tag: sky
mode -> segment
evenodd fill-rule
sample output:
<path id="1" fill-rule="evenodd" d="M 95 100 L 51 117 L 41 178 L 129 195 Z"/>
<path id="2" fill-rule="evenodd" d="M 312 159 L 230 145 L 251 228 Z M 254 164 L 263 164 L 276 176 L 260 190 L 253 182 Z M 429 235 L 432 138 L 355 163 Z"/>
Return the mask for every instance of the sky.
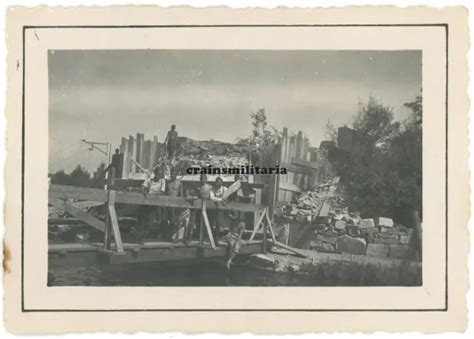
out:
<path id="1" fill-rule="evenodd" d="M 269 124 L 280 130 L 285 127 L 294 132 L 301 130 L 309 139 L 312 146 L 318 146 L 325 137 L 325 127 L 329 119 L 337 126 L 350 123 L 357 110 L 360 102 L 365 102 L 371 95 L 392 108 L 397 121 L 406 118 L 410 111 L 402 105 L 413 100 L 420 94 L 422 83 L 421 51 L 288 51 L 210 50 L 51 50 L 48 54 L 49 92 L 49 161 L 50 173 L 61 169 L 69 172 L 79 163 L 91 172 L 106 158 L 97 151 L 90 152 L 81 139 L 112 143 L 114 148 L 119 146 L 122 136 L 144 133 L 147 140 L 156 135 L 162 143 L 171 124 L 176 124 L 179 135 L 198 140 L 211 139 L 230 142 L 251 133 L 251 114 L 264 106 Z"/>

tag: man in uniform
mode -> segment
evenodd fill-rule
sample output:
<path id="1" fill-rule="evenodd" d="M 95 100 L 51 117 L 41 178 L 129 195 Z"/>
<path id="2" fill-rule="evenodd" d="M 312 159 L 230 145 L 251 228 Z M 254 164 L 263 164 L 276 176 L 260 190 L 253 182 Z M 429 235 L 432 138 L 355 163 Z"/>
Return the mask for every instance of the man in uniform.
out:
<path id="1" fill-rule="evenodd" d="M 168 159 L 172 160 L 173 162 L 175 158 L 178 141 L 178 134 L 176 130 L 176 126 L 173 124 L 170 131 L 169 130 L 166 138 L 164 142 L 167 148 Z"/>

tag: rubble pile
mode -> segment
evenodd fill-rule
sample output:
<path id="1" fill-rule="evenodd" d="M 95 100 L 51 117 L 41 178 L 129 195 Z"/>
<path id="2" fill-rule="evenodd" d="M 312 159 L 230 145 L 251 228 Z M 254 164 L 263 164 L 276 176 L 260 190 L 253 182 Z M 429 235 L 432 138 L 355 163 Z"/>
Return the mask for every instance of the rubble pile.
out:
<path id="1" fill-rule="evenodd" d="M 276 212 L 279 216 L 283 216 L 299 222 L 308 223 L 312 223 L 321 215 L 323 204 L 327 204 L 329 206 L 329 213 L 336 214 L 343 212 L 347 212 L 347 208 L 344 208 L 345 205 L 344 192 L 341 186 L 340 187 L 332 178 L 329 182 L 319 185 L 315 190 L 302 192 L 295 196 L 293 200 Z"/>
<path id="2" fill-rule="evenodd" d="M 177 153 L 179 157 L 193 157 L 193 156 L 198 158 L 212 154 L 212 155 L 230 158 L 241 157 L 245 158 L 248 157 L 248 147 L 244 145 L 227 143 L 214 140 L 204 140 L 200 141 L 194 140 L 184 137 L 178 137 L 178 145 L 179 145 Z"/>
<path id="3" fill-rule="evenodd" d="M 308 249 L 331 252 L 339 252 L 377 257 L 405 258 L 409 250 L 409 245 L 412 235 L 412 230 L 401 225 L 395 225 L 392 219 L 388 218 L 375 218 L 361 219 L 357 212 L 356 213 L 344 214 L 334 215 L 328 219 L 326 223 L 317 224 L 314 231 L 315 239 L 309 242 Z"/>

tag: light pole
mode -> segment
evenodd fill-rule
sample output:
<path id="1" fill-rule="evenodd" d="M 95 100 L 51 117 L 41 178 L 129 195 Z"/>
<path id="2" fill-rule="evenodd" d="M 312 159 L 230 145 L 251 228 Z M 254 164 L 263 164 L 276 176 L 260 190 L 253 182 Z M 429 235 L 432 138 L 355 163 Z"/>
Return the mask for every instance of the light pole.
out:
<path id="1" fill-rule="evenodd" d="M 105 155 L 106 155 L 107 159 L 107 165 L 110 164 L 111 160 L 111 144 L 107 142 L 103 142 L 89 141 L 85 139 L 82 139 L 82 143 L 83 142 L 89 145 L 89 151 L 91 151 L 96 150 Z M 105 178 L 107 182 L 108 177 L 108 173 L 107 172 Z M 107 184 L 105 184 L 103 189 L 107 189 Z"/>

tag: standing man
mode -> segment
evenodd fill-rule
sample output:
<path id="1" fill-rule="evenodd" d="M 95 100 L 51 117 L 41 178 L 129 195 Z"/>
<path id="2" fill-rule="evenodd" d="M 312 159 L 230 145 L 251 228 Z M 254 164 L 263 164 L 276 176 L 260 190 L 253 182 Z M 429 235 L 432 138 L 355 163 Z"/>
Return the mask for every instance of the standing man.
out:
<path id="1" fill-rule="evenodd" d="M 115 154 L 112 155 L 112 160 L 110 164 L 106 167 L 103 173 L 104 177 L 106 173 L 113 168 L 115 169 L 114 178 L 119 178 L 121 175 L 120 171 L 120 167 L 121 157 L 120 151 L 118 148 L 115 150 Z"/>
<path id="2" fill-rule="evenodd" d="M 168 159 L 170 159 L 173 163 L 175 158 L 178 141 L 178 134 L 176 130 L 176 126 L 173 124 L 170 131 L 169 130 L 166 138 L 164 142 L 167 148 Z"/>

